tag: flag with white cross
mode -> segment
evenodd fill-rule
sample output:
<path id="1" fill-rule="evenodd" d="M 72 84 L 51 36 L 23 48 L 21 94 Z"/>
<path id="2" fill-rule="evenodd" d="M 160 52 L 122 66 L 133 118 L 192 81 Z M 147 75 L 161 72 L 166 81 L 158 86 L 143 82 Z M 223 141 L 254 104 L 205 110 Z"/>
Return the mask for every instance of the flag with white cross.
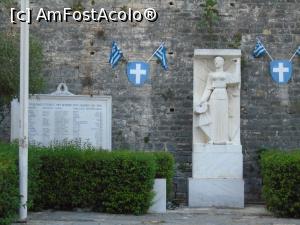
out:
<path id="1" fill-rule="evenodd" d="M 155 51 L 154 56 L 160 61 L 162 66 L 165 69 L 163 70 L 168 70 L 167 58 L 166 53 L 166 46 L 165 48 L 164 43 L 162 43 L 160 47 Z"/>
<path id="2" fill-rule="evenodd" d="M 296 52 L 297 55 L 300 56 L 300 46 L 299 46 Z"/>
<path id="3" fill-rule="evenodd" d="M 257 41 L 255 47 L 253 51 L 253 57 L 258 58 L 264 56 L 266 54 L 266 50 L 263 44 L 258 40 Z"/>
<path id="4" fill-rule="evenodd" d="M 112 44 L 111 52 L 109 60 L 110 65 L 111 63 L 112 68 L 114 68 L 118 63 L 123 56 L 123 54 L 120 48 L 118 47 L 116 42 L 114 40 Z"/>

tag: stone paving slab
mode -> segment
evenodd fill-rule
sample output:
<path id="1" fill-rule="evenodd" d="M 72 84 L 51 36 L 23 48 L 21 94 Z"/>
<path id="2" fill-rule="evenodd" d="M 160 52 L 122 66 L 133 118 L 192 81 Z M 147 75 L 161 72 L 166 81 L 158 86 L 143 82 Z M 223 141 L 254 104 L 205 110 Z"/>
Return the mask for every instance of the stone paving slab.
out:
<path id="1" fill-rule="evenodd" d="M 300 225 L 300 219 L 275 218 L 261 206 L 251 206 L 244 209 L 218 209 L 214 208 L 204 209 L 198 209 L 182 208 L 174 210 L 170 210 L 165 214 L 149 214 L 140 216 L 107 214 L 87 212 L 74 212 L 52 211 L 46 211 L 34 213 L 30 213 L 28 225 L 156 225 L 154 224 L 163 225 Z"/>

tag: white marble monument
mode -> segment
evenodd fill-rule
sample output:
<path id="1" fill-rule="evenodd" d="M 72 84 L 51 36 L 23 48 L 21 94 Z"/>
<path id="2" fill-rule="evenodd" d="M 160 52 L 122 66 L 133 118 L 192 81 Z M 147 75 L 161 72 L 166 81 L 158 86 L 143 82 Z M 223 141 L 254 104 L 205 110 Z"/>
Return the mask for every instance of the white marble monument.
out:
<path id="1" fill-rule="evenodd" d="M 112 101 L 110 96 L 98 96 L 76 95 L 69 92 L 67 87 L 64 83 L 60 83 L 56 91 L 50 94 L 40 94 L 31 96 L 29 100 L 29 143 L 47 146 L 55 142 L 80 140 L 84 144 L 89 144 L 96 148 L 107 150 L 111 150 L 111 113 Z M 19 101 L 16 99 L 11 102 L 11 140 L 17 139 L 19 136 L 19 119 Z"/>
<path id="2" fill-rule="evenodd" d="M 193 169 L 192 173 L 193 177 L 189 179 L 189 207 L 231 207 L 240 208 L 244 207 L 243 157 L 242 152 L 242 147 L 240 141 L 240 105 L 241 65 L 240 61 L 241 51 L 236 49 L 196 49 L 194 55 L 194 75 L 193 100 L 194 104 L 193 121 Z"/>
<path id="3" fill-rule="evenodd" d="M 166 179 L 164 178 L 158 178 L 154 180 L 154 185 L 153 189 L 154 195 L 155 195 L 151 206 L 148 211 L 150 213 L 166 213 L 166 204 L 167 200 L 166 195 L 167 197 L 166 188 Z"/>

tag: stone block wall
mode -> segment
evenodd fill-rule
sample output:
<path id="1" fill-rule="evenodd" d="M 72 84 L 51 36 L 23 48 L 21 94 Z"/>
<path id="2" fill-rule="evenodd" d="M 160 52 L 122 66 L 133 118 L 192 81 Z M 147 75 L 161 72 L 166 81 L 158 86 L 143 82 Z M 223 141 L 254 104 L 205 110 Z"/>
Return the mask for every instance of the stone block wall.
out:
<path id="1" fill-rule="evenodd" d="M 244 175 L 246 186 L 246 202 L 261 202 L 261 182 L 258 163 L 259 149 L 263 147 L 273 147 L 287 149 L 300 147 L 300 58 L 295 58 L 293 78 L 289 84 L 280 86 L 273 82 L 269 74 L 269 58 L 253 59 L 251 53 L 257 36 L 261 37 L 265 45 L 275 59 L 289 59 L 294 51 L 300 43 L 300 5 L 298 0 L 218 0 L 219 22 L 209 31 L 201 22 L 204 1 L 195 0 L 78 0 L 85 9 L 99 8 L 122 10 L 130 7 L 142 11 L 148 7 L 155 8 L 159 15 L 158 21 L 152 23 L 145 21 L 141 23 L 113 23 L 103 22 L 79 23 L 75 22 L 61 23 L 34 22 L 31 26 L 31 33 L 42 41 L 44 52 L 44 66 L 43 73 L 47 83 L 46 93 L 52 92 L 58 83 L 65 81 L 73 93 L 78 94 L 111 95 L 113 100 L 112 139 L 114 149 L 152 150 L 164 150 L 172 153 L 176 160 L 176 175 L 174 184 L 175 198 L 178 202 L 186 203 L 187 195 L 187 178 L 191 176 L 193 69 L 193 53 L 195 48 L 241 48 L 243 56 L 242 63 L 241 118 L 241 134 L 244 156 Z M 134 87 L 130 85 L 125 74 L 126 64 L 122 63 L 114 70 L 107 64 L 112 40 L 117 42 L 122 49 L 127 60 L 147 60 L 163 40 L 166 44 L 170 71 L 165 72 L 155 60 L 150 61 L 151 79 L 143 87 Z M 74 0 L 30 0 L 35 13 L 41 7 L 48 10 L 61 10 L 65 7 L 72 7 Z M 18 30 L 18 25 L 9 24 L 9 10 L 2 5 L 0 15 L 0 30 Z M 1 137 L 6 139 L 9 135 L 9 118 L 1 127 Z"/>

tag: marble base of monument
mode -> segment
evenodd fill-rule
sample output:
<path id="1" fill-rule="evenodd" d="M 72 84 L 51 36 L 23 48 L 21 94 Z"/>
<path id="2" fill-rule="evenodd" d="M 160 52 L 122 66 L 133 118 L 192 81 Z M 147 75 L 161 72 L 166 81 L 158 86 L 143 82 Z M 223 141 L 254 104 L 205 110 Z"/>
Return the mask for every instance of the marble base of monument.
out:
<path id="1" fill-rule="evenodd" d="M 243 179 L 224 179 L 194 178 L 189 178 L 189 207 L 217 207 L 244 208 L 244 183 Z"/>
<path id="2" fill-rule="evenodd" d="M 243 169 L 243 164 L 242 145 L 229 145 L 193 144 L 193 177 L 189 179 L 189 207 L 223 207 L 244 208 L 244 192 Z"/>
<path id="3" fill-rule="evenodd" d="M 243 162 L 242 145 L 221 145 L 199 144 L 194 144 L 193 147 L 192 163 L 193 167 L 192 169 L 193 173 L 193 178 L 243 178 Z"/>
<path id="4" fill-rule="evenodd" d="M 149 213 L 166 213 L 166 179 L 155 179 L 154 184 L 153 191 L 155 195 L 154 197 L 152 206 L 149 209 Z"/>

